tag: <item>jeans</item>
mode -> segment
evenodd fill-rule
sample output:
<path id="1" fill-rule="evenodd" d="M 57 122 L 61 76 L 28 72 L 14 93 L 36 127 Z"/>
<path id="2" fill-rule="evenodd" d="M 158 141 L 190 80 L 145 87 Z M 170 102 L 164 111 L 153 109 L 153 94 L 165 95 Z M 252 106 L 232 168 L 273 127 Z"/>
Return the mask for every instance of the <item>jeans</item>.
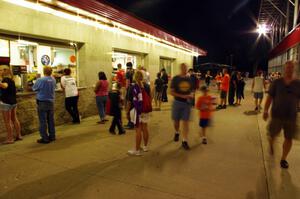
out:
<path id="1" fill-rule="evenodd" d="M 73 120 L 73 123 L 79 123 L 80 121 L 78 109 L 78 102 L 79 96 L 75 96 L 73 97 L 69 97 L 65 98 L 65 107 L 67 111 L 68 111 L 71 116 Z"/>
<path id="2" fill-rule="evenodd" d="M 54 104 L 53 102 L 43 101 L 37 101 L 38 110 L 39 122 L 39 129 L 41 138 L 45 141 L 54 140 L 55 140 L 56 136 L 55 137 L 55 132 L 54 113 Z M 48 128 L 48 132 L 47 134 L 47 130 Z"/>
<path id="3" fill-rule="evenodd" d="M 106 96 L 96 96 L 96 102 L 98 110 L 99 116 L 101 121 L 105 118 L 106 102 L 108 97 Z"/>

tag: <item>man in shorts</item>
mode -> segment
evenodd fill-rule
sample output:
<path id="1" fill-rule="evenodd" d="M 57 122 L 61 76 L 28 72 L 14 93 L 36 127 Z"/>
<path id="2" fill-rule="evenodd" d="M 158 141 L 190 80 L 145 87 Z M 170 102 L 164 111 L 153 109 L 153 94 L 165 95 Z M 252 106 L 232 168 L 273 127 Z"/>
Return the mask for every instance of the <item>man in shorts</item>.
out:
<path id="1" fill-rule="evenodd" d="M 254 77 L 252 85 L 252 92 L 254 93 L 255 105 L 255 111 L 260 111 L 261 109 L 261 105 L 263 98 L 264 90 L 266 90 L 266 86 L 265 83 L 264 78 L 261 71 L 258 71 L 256 77 Z"/>
<path id="2" fill-rule="evenodd" d="M 269 109 L 272 103 L 271 115 L 271 119 L 268 127 L 268 131 L 270 138 L 270 151 L 273 156 L 273 145 L 276 137 L 281 131 L 283 129 L 285 140 L 284 138 L 283 150 L 280 163 L 281 167 L 287 169 L 289 165 L 286 159 L 292 147 L 292 140 L 296 137 L 297 129 L 297 110 L 298 104 L 300 97 L 300 81 L 295 79 L 294 78 L 294 64 L 291 60 L 285 64 L 284 77 L 278 79 L 274 81 L 270 87 L 268 92 L 269 94 L 265 105 L 263 117 L 265 121 L 269 118 Z"/>
<path id="3" fill-rule="evenodd" d="M 220 96 L 221 101 L 219 107 L 218 105 L 217 109 L 226 109 L 226 105 L 227 97 L 229 89 L 230 83 L 230 77 L 228 73 L 228 69 L 224 68 L 223 71 L 223 77 L 221 83 L 221 89 L 220 87 L 221 91 Z"/>
<path id="4" fill-rule="evenodd" d="M 187 75 L 187 65 L 185 64 L 181 64 L 180 66 L 180 70 L 181 70 L 180 74 L 176 76 L 172 79 L 171 86 L 171 95 L 174 96 L 174 101 L 172 107 L 172 118 L 174 122 L 175 134 L 174 139 L 175 143 L 179 141 L 179 135 L 180 121 L 182 121 L 183 127 L 182 135 L 183 137 L 182 142 L 182 146 L 185 150 L 189 150 L 190 148 L 187 141 L 188 140 L 189 122 L 191 110 L 191 106 L 190 101 L 194 98 L 194 94 L 192 92 L 192 84 L 190 79 Z"/>

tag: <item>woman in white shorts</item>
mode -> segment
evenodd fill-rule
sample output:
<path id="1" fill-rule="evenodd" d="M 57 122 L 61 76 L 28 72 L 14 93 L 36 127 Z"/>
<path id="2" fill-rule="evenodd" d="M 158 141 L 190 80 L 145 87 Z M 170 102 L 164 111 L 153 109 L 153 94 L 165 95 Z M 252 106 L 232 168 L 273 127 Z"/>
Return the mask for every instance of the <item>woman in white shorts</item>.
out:
<path id="1" fill-rule="evenodd" d="M 10 68 L 7 66 L 0 66 L 0 93 L 1 91 L 0 98 L 0 110 L 2 113 L 7 132 L 7 136 L 6 141 L 2 144 L 10 144 L 14 143 L 14 141 L 22 140 L 20 125 L 20 124 L 17 117 L 16 111 L 17 107 L 16 94 L 16 89 L 14 81 L 12 79 L 12 74 Z M 13 130 L 14 129 L 15 129 L 16 135 L 14 139 Z"/>
<path id="2" fill-rule="evenodd" d="M 136 83 L 133 86 L 132 92 L 133 97 L 133 101 L 134 107 L 131 112 L 131 117 L 135 125 L 136 133 L 136 145 L 135 149 L 127 151 L 129 155 L 134 155 L 139 156 L 143 152 L 147 152 L 148 150 L 147 145 L 148 147 L 149 133 L 148 128 L 148 124 L 150 117 L 150 115 L 149 115 L 152 110 L 151 103 L 151 97 L 150 86 L 147 84 L 143 82 L 143 75 L 141 71 L 137 71 L 135 74 L 134 78 Z M 144 142 L 144 146 L 142 148 L 141 146 L 142 138 Z M 147 108 L 144 104 L 148 104 Z"/>

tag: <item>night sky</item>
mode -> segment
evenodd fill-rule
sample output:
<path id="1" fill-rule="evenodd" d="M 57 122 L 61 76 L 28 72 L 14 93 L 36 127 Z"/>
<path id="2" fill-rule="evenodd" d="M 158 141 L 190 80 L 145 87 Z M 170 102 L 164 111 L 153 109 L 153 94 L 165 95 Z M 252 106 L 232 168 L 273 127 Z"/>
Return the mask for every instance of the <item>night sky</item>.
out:
<path id="1" fill-rule="evenodd" d="M 242 71 L 252 71 L 252 68 L 267 69 L 267 56 L 270 49 L 270 43 L 264 38 L 257 39 L 258 35 L 254 31 L 256 28 L 256 22 L 259 11 L 260 0 L 191 0 L 187 1 L 177 0 L 106 0 L 110 3 L 128 11 L 133 14 L 156 25 L 169 32 L 180 37 L 193 44 L 203 48 L 208 51 L 208 56 L 200 59 L 202 63 L 209 62 L 213 62 L 226 64 L 230 64 L 230 55 L 232 55 L 233 65 Z"/>

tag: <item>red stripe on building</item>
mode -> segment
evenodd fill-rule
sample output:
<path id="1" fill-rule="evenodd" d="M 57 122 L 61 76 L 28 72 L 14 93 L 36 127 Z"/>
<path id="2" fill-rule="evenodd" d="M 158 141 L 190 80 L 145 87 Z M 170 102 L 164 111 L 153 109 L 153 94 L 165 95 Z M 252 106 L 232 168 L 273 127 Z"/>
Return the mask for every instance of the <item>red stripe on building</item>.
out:
<path id="1" fill-rule="evenodd" d="M 269 56 L 270 59 L 274 58 L 282 54 L 288 50 L 289 49 L 300 43 L 300 25 L 298 25 L 295 29 L 282 40 L 270 53 Z"/>
<path id="2" fill-rule="evenodd" d="M 95 1 L 97 0 L 60 0 L 60 1 L 83 10 L 105 17 L 109 19 L 130 27 L 146 33 L 153 36 L 164 40 L 174 44 L 198 53 L 202 55 L 207 55 L 206 51 L 181 39 L 166 32 L 160 29 L 149 23 L 130 15 L 130 14 L 124 12 L 109 5 L 105 2 L 101 0 Z"/>

